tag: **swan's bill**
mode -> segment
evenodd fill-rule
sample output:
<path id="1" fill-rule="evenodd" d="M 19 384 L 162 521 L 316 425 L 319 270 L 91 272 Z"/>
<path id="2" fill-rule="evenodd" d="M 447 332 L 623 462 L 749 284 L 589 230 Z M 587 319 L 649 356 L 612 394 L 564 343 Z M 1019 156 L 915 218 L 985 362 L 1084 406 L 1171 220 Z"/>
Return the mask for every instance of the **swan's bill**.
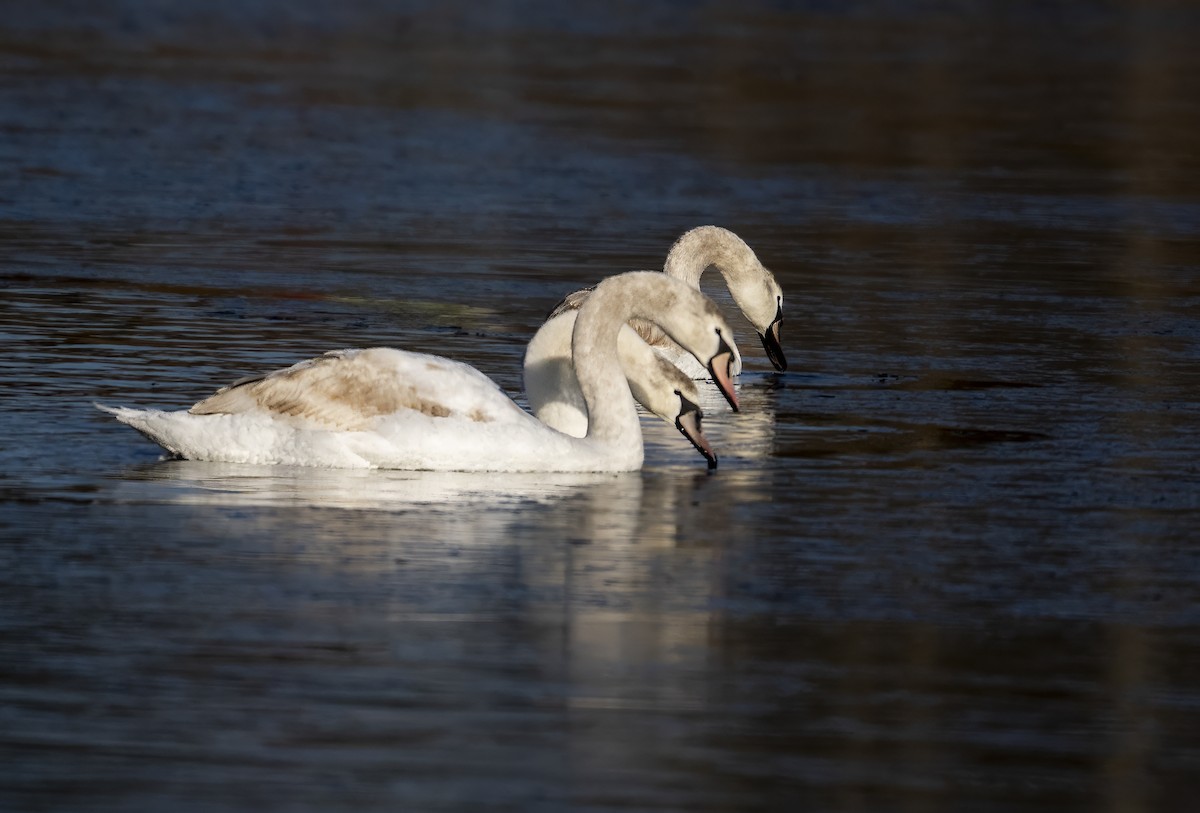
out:
<path id="1" fill-rule="evenodd" d="M 708 369 L 718 387 L 734 412 L 739 411 L 738 398 L 732 381 L 731 366 L 734 354 L 718 329 L 717 333 L 720 339 L 718 351 L 711 358 L 708 365 Z"/>
<path id="2" fill-rule="evenodd" d="M 681 398 L 681 410 L 675 421 L 675 425 L 679 430 L 706 459 L 709 469 L 715 469 L 718 464 L 718 457 L 701 431 L 701 423 L 703 414 L 698 405 L 690 401 L 677 390 L 676 394 Z"/>
<path id="3" fill-rule="evenodd" d="M 781 325 L 783 317 L 782 310 L 782 304 L 780 300 L 776 316 L 765 333 L 760 334 L 764 349 L 769 360 L 777 370 L 784 372 L 787 368 L 787 361 L 782 346 L 780 337 Z"/>

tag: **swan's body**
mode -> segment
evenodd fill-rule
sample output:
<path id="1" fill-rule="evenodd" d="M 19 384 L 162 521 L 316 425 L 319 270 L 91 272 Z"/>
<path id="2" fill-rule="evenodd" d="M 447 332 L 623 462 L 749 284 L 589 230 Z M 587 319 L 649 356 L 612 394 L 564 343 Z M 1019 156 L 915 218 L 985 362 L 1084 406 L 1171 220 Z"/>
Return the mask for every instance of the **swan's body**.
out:
<path id="1" fill-rule="evenodd" d="M 664 273 L 698 290 L 702 274 L 711 266 L 718 269 L 743 313 L 759 333 L 768 356 L 777 369 L 787 369 L 779 339 L 783 294 L 770 271 L 761 264 L 749 246 L 731 231 L 715 226 L 700 226 L 685 233 L 673 245 L 664 264 Z M 572 366 L 570 338 L 578 311 L 594 289 L 586 289 L 570 294 L 555 308 L 529 344 L 524 361 L 524 381 L 526 396 L 537 418 L 563 432 L 582 437 L 587 430 L 588 414 Z M 640 337 L 660 356 L 692 379 L 709 379 L 710 372 L 651 322 L 637 319 L 630 323 Z M 673 419 L 641 393 L 654 393 L 656 387 L 645 380 L 654 368 L 654 359 L 641 351 L 631 337 L 623 334 L 620 345 L 621 359 L 636 399 L 650 410 L 669 422 Z M 732 369 L 734 375 L 740 374 L 741 360 L 736 353 Z"/>
<path id="2" fill-rule="evenodd" d="M 593 420 L 587 436 L 579 439 L 556 431 L 519 408 L 496 384 L 472 367 L 440 357 L 385 348 L 333 352 L 259 378 L 237 382 L 186 410 L 172 412 L 101 407 L 179 457 L 220 462 L 473 471 L 628 471 L 640 468 L 644 456 L 636 409 L 616 355 L 617 335 L 629 317 L 649 318 L 712 365 L 715 376 L 732 404 L 737 405 L 727 366 L 734 352 L 725 339 L 731 331 L 707 297 L 655 273 L 633 273 L 611 278 L 597 287 L 590 305 L 580 311 L 572 342 L 581 391 Z"/>

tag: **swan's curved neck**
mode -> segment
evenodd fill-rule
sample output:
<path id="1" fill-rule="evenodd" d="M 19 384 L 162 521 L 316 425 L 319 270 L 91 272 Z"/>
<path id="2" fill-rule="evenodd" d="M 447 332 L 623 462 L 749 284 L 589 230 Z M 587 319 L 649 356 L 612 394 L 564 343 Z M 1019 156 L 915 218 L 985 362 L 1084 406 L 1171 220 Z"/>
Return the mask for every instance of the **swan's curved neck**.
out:
<path id="1" fill-rule="evenodd" d="M 631 446 L 634 442 L 641 450 L 642 438 L 636 409 L 625 374 L 617 353 L 618 334 L 630 318 L 653 319 L 674 305 L 673 298 L 646 281 L 638 281 L 626 277 L 619 286 L 598 286 L 580 310 L 572 337 L 572 348 L 577 378 L 588 412 L 588 439 Z"/>
<path id="2" fill-rule="evenodd" d="M 677 240 L 668 254 L 663 269 L 666 274 L 698 288 L 700 279 L 709 266 L 717 268 L 736 297 L 738 288 L 752 281 L 752 277 L 758 270 L 760 265 L 754 252 L 744 241 L 731 231 L 717 226 L 701 226 L 688 231 Z"/>

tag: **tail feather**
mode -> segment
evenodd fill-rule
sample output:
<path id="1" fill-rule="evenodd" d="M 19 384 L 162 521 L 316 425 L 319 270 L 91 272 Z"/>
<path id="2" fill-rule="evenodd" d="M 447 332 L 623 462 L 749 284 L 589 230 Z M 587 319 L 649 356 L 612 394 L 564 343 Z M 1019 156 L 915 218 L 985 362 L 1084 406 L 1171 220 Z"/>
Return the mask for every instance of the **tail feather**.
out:
<path id="1" fill-rule="evenodd" d="M 125 407 L 113 407 L 94 402 L 93 406 L 102 411 L 111 414 L 119 421 L 128 425 L 176 457 L 182 456 L 180 451 L 163 435 L 161 425 L 155 426 L 161 422 L 154 419 L 163 417 L 166 413 L 160 410 L 146 409 L 136 409 Z"/>

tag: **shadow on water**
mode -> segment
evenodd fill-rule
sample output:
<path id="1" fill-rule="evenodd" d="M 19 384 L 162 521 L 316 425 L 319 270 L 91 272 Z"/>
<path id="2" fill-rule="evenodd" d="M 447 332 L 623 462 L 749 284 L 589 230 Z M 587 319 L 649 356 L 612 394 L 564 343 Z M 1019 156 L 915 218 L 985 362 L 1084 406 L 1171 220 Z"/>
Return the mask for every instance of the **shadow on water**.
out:
<path id="1" fill-rule="evenodd" d="M 980 447 L 995 444 L 1043 441 L 1050 437 L 1046 434 L 1025 431 L 910 424 L 895 422 L 864 422 L 851 419 L 834 419 L 818 414 L 786 414 L 775 416 L 781 425 L 799 424 L 812 428 L 820 427 L 824 430 L 817 440 L 777 447 L 772 454 L 781 457 L 817 457 L 860 454 L 893 455 L 922 451 L 933 452 Z"/>

